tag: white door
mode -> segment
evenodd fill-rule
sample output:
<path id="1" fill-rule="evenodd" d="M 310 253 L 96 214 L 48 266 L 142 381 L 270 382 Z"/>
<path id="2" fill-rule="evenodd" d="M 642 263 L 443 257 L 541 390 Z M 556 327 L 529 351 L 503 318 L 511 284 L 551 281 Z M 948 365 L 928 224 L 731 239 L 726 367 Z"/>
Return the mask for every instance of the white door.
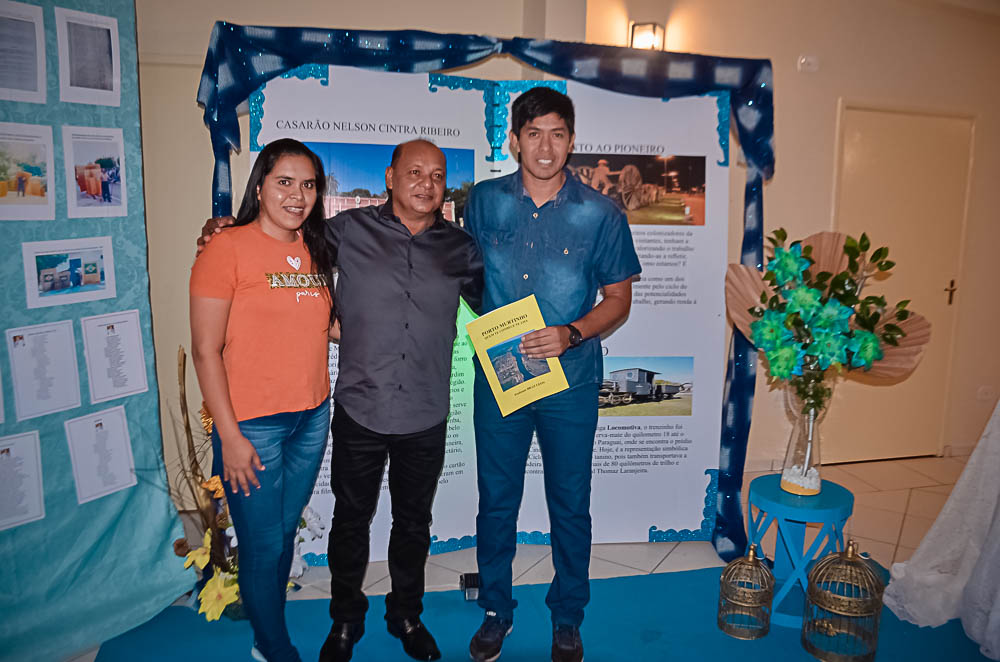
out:
<path id="1" fill-rule="evenodd" d="M 903 299 L 912 299 L 911 309 L 924 315 L 932 323 L 932 338 L 917 369 L 903 380 L 887 385 L 846 378 L 838 385 L 823 428 L 823 463 L 939 454 L 943 446 L 943 428 L 955 316 L 963 285 L 957 281 L 965 223 L 973 125 L 971 118 L 896 111 L 844 104 L 841 109 L 834 207 L 834 229 L 856 237 L 867 231 L 874 248 L 885 245 L 890 249 L 889 259 L 897 263 L 890 276 L 866 284 L 865 294 L 885 295 L 891 304 Z M 953 281 L 957 291 L 949 293 Z"/>

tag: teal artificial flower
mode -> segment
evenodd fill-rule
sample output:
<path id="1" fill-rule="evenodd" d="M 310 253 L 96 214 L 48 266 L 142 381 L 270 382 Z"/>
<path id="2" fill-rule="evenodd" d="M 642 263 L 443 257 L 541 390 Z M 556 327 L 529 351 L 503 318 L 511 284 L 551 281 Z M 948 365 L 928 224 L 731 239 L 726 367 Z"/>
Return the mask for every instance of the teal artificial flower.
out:
<path id="1" fill-rule="evenodd" d="M 851 364 L 852 367 L 863 367 L 866 371 L 870 369 L 874 361 L 882 359 L 884 355 L 878 336 L 871 332 L 859 329 L 854 331 L 854 335 L 849 341 L 847 347 L 852 353 Z"/>
<path id="2" fill-rule="evenodd" d="M 775 349 L 791 340 L 793 336 L 791 331 L 785 327 L 786 314 L 775 310 L 766 310 L 762 318 L 751 323 L 752 341 L 759 350 L 768 351 Z"/>
<path id="3" fill-rule="evenodd" d="M 769 366 L 770 375 L 774 378 L 783 380 L 788 379 L 794 374 L 801 374 L 802 363 L 805 353 L 800 344 L 794 343 L 778 347 L 765 353 Z"/>
<path id="4" fill-rule="evenodd" d="M 849 329 L 848 324 L 850 317 L 855 314 L 853 308 L 846 306 L 834 299 L 830 299 L 817 312 L 811 321 L 811 328 L 817 330 L 843 333 L 847 333 Z"/>
<path id="5" fill-rule="evenodd" d="M 778 283 L 782 286 L 793 282 L 797 284 L 802 282 L 802 274 L 811 264 L 810 260 L 802 256 L 802 248 L 800 244 L 796 244 L 787 249 L 776 247 L 774 258 L 767 263 L 767 269 L 774 273 Z"/>
<path id="6" fill-rule="evenodd" d="M 786 313 L 798 313 L 800 317 L 804 322 L 809 323 L 822 306 L 821 302 L 822 292 L 814 288 L 803 286 L 798 287 L 785 291 L 784 295 L 787 302 Z"/>
<path id="7" fill-rule="evenodd" d="M 813 334 L 813 339 L 806 352 L 817 357 L 820 369 L 824 370 L 833 365 L 844 364 L 847 360 L 846 354 L 848 338 L 843 333 L 817 330 Z"/>

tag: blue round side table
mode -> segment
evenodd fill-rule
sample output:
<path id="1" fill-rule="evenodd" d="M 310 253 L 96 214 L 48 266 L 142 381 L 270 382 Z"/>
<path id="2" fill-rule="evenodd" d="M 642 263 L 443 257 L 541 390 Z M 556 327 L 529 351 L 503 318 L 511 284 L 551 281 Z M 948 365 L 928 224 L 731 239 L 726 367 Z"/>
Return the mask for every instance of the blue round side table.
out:
<path id="1" fill-rule="evenodd" d="M 772 524 L 777 525 L 777 538 L 773 559 L 774 563 L 775 591 L 772 606 L 771 622 L 786 627 L 801 627 L 808 571 L 813 561 L 832 552 L 842 551 L 844 547 L 843 531 L 846 521 L 852 514 L 854 498 L 850 491 L 834 482 L 823 480 L 820 493 L 812 496 L 799 496 L 780 490 L 780 474 L 756 477 L 750 484 L 748 501 L 751 508 L 756 507 L 759 511 L 756 517 L 749 517 L 749 544 L 755 544 L 762 556 L 761 541 Z M 809 548 L 805 549 L 805 531 L 807 523 L 821 523 L 821 529 Z"/>

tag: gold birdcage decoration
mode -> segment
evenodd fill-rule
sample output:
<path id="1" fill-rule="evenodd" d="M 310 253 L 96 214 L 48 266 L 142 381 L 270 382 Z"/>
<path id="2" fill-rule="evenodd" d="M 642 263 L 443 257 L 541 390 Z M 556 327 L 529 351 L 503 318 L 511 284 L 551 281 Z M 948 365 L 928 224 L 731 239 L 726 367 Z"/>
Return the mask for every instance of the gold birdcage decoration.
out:
<path id="1" fill-rule="evenodd" d="M 825 662 L 870 662 L 875 658 L 882 601 L 885 585 L 867 558 L 859 554 L 856 541 L 850 540 L 845 551 L 830 554 L 818 561 L 809 574 L 801 638 L 803 647 L 816 658 Z"/>
<path id="2" fill-rule="evenodd" d="M 731 561 L 724 570 L 720 578 L 720 590 L 717 623 L 720 630 L 735 638 L 747 640 L 759 639 L 769 632 L 772 601 L 774 590 L 774 578 L 771 572 L 757 556 L 756 545 L 751 545 L 746 556 Z"/>

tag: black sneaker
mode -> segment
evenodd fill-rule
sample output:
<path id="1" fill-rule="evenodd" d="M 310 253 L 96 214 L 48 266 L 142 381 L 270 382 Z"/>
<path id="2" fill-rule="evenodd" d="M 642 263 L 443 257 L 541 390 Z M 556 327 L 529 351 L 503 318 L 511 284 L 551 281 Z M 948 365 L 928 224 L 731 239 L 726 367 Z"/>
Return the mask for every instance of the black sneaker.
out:
<path id="1" fill-rule="evenodd" d="M 469 648 L 471 658 L 477 662 L 492 662 L 497 660 L 500 656 L 504 638 L 511 633 L 513 626 L 512 621 L 498 616 L 496 612 L 487 611 L 483 622 L 472 639 Z"/>
<path id="2" fill-rule="evenodd" d="M 555 626 L 553 630 L 551 656 L 552 662 L 582 662 L 584 658 L 583 646 L 578 627 L 564 624 Z"/>

